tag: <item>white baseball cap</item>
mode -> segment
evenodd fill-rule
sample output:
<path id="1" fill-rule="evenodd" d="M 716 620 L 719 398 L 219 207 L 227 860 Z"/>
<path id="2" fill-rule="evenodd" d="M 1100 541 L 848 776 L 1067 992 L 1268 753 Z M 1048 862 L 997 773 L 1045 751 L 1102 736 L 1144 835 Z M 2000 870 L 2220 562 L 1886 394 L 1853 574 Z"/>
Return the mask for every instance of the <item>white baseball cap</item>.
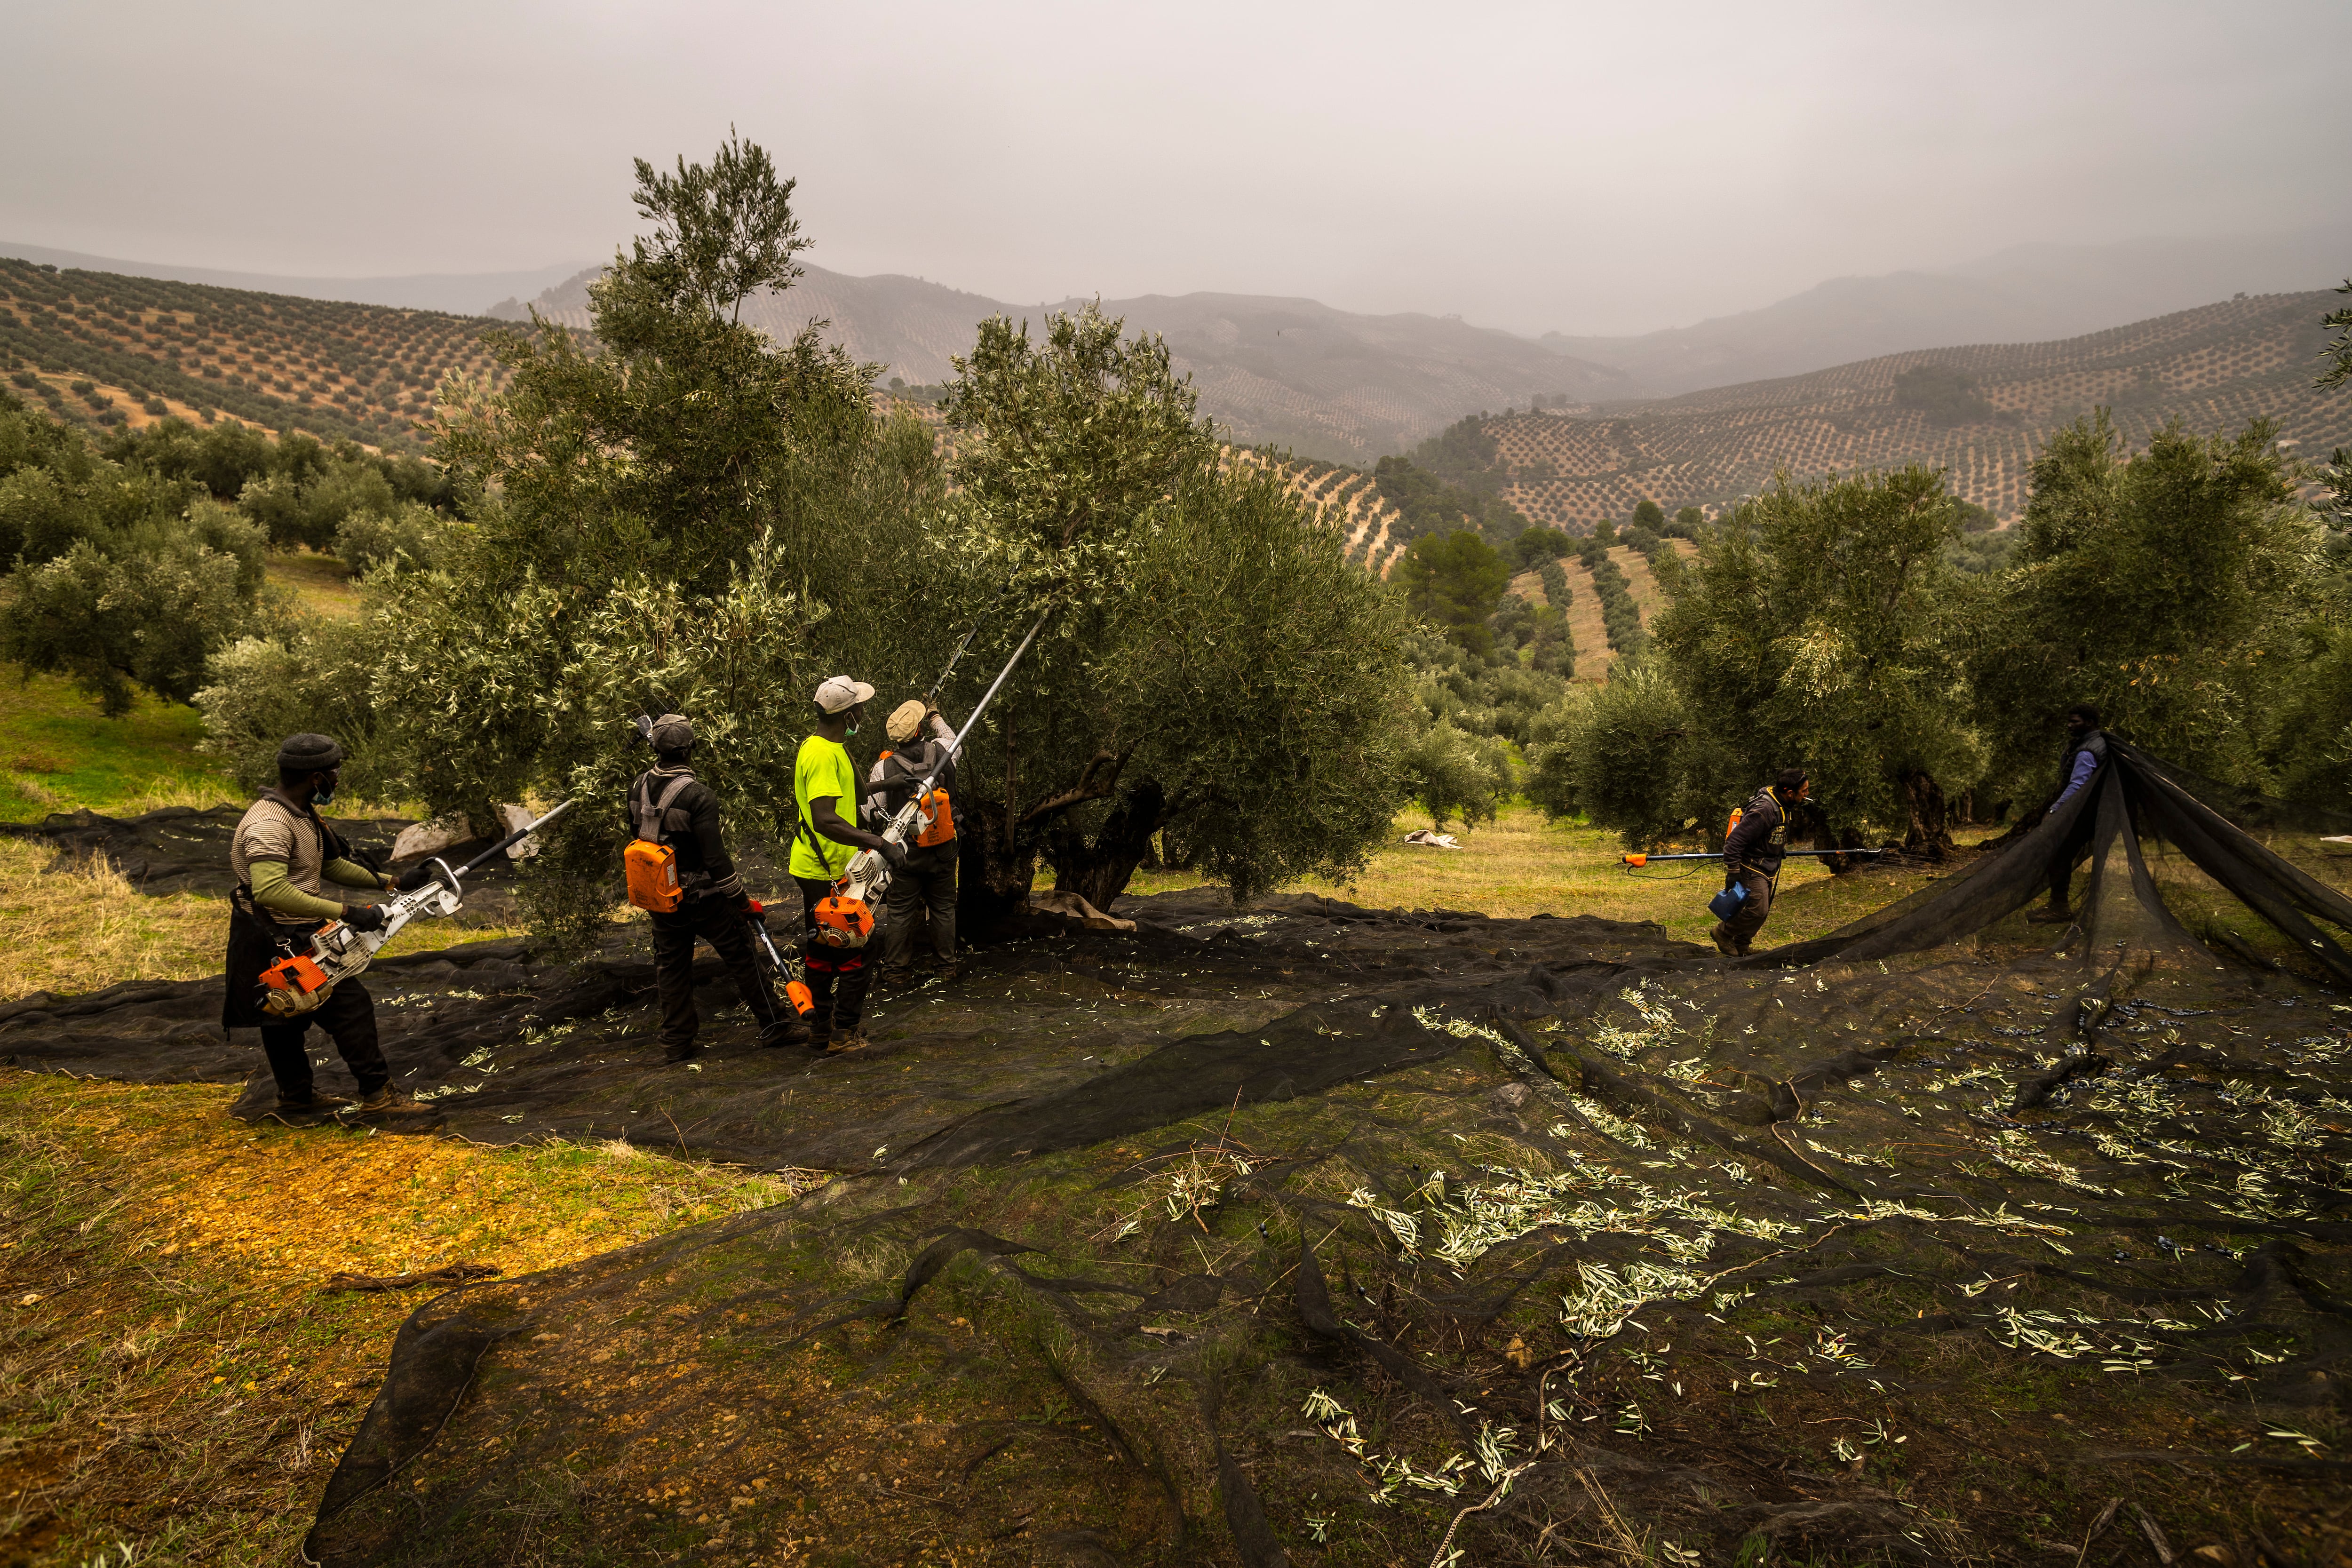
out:
<path id="1" fill-rule="evenodd" d="M 854 705 L 871 700 L 875 694 L 875 687 L 847 677 L 837 675 L 827 679 L 818 687 L 814 694 L 814 701 L 827 714 L 840 713 Z"/>

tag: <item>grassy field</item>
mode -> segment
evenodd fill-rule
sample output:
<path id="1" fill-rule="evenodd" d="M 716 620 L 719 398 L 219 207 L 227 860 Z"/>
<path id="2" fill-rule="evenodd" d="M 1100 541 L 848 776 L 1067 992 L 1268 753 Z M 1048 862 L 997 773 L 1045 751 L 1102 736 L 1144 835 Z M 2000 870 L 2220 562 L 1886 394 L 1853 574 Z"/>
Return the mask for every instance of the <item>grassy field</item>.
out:
<path id="1" fill-rule="evenodd" d="M 209 805 L 239 798 L 241 792 L 215 762 L 196 751 L 203 737 L 202 717 L 192 708 L 142 695 L 131 713 L 117 721 L 101 717 L 94 703 L 60 677 L 0 672 L 0 820 L 26 821 L 83 805 L 122 816 L 167 805 Z"/>
<path id="2" fill-rule="evenodd" d="M 1378 851 L 1351 885 L 1312 879 L 1284 890 L 1311 892 L 1371 907 L 1465 910 L 1507 918 L 1587 914 L 1615 920 L 1655 921 L 1675 937 L 1700 942 L 1715 921 L 1705 902 L 1721 885 L 1719 866 L 1706 862 L 1634 871 L 1622 864 L 1622 847 L 1615 834 L 1570 822 L 1549 823 L 1534 807 L 1515 804 L 1491 824 L 1455 832 L 1459 852 L 1414 847 L 1399 843 L 1405 832 L 1426 824 L 1421 813 L 1400 814 L 1391 841 Z M 1913 869 L 1833 877 L 1816 861 L 1789 861 L 1767 940 L 1774 944 L 1820 935 L 1867 910 L 1908 893 L 1939 872 Z M 1129 891 L 1141 894 L 1201 885 L 1201 879 L 1181 873 L 1149 873 L 1138 876 Z"/>
<path id="3" fill-rule="evenodd" d="M 304 550 L 272 552 L 266 568 L 268 582 L 291 591 L 304 608 L 326 615 L 347 616 L 357 614 L 360 600 L 350 566 L 332 555 Z"/>

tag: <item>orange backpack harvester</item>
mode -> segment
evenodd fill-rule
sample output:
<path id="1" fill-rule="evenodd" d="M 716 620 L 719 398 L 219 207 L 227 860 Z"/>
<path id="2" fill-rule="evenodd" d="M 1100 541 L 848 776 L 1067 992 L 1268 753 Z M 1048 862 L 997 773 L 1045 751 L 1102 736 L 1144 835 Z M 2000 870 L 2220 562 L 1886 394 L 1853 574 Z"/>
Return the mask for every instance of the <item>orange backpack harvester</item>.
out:
<path id="1" fill-rule="evenodd" d="M 919 847 L 935 847 L 951 841 L 955 836 L 950 793 L 945 787 L 935 787 L 919 797 L 915 844 Z M 877 761 L 887 763 L 896 753 L 886 750 Z M 902 764 L 905 772 L 914 777 L 912 769 Z"/>
<path id="2" fill-rule="evenodd" d="M 919 813 L 918 847 L 931 847 L 950 842 L 955 836 L 949 791 L 938 787 L 923 796 Z"/>
<path id="3" fill-rule="evenodd" d="M 674 912 L 683 898 L 673 848 L 661 841 L 661 818 L 691 777 L 673 779 L 656 801 L 651 795 L 652 774 L 642 775 L 632 792 L 632 806 L 638 836 L 624 851 L 628 902 L 652 912 Z"/>

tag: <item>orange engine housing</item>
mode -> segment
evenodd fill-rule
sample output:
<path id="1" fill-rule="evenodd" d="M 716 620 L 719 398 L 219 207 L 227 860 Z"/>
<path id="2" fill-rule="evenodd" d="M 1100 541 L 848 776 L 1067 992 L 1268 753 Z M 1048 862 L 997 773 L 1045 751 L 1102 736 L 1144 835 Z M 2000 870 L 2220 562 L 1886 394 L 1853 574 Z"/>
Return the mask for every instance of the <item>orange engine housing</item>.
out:
<path id="1" fill-rule="evenodd" d="M 280 961 L 264 970 L 260 977 L 262 984 L 274 990 L 308 993 L 319 990 L 331 983 L 321 968 L 307 954 L 299 954 Z"/>
<path id="2" fill-rule="evenodd" d="M 870 908 L 861 900 L 836 892 L 828 895 L 815 904 L 813 939 L 821 945 L 843 949 L 863 947 L 872 934 L 876 923 Z"/>

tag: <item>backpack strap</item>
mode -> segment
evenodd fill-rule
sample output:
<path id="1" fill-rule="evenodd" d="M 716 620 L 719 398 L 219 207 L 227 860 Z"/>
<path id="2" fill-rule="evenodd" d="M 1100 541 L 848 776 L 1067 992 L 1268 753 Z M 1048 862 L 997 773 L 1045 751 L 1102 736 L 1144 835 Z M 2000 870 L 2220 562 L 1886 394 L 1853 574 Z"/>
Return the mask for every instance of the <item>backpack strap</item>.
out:
<path id="1" fill-rule="evenodd" d="M 663 841 L 662 820 L 686 785 L 695 782 L 689 773 L 671 780 L 657 799 L 654 797 L 651 786 L 655 775 L 649 773 L 641 775 L 633 790 L 632 806 L 639 839 L 658 843 Z"/>
<path id="2" fill-rule="evenodd" d="M 814 826 L 796 802 L 796 818 L 795 839 L 805 838 L 811 848 L 813 856 L 821 866 L 830 867 L 823 841 L 814 829 Z"/>

